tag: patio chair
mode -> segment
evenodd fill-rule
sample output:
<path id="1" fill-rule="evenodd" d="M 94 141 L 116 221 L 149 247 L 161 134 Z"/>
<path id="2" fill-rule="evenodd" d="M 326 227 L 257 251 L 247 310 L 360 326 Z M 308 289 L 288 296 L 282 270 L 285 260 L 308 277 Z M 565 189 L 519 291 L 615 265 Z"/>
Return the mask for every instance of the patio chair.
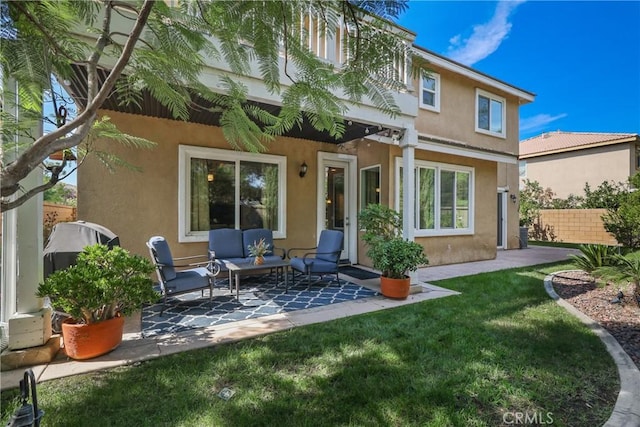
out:
<path id="1" fill-rule="evenodd" d="M 290 258 L 290 265 L 292 277 L 292 283 L 295 284 L 295 271 L 299 272 L 307 276 L 307 285 L 311 285 L 310 274 L 316 274 L 322 276 L 326 274 L 335 274 L 338 284 L 340 284 L 339 273 L 339 261 L 341 252 L 343 248 L 343 232 L 336 230 L 322 230 L 319 239 L 318 246 L 313 248 L 290 248 L 286 255 Z M 302 251 L 304 250 L 311 251 L 306 253 L 301 257 L 295 257 L 291 258 L 291 253 L 295 251 Z"/>
<path id="2" fill-rule="evenodd" d="M 200 290 L 201 290 L 204 297 L 204 289 L 209 288 L 210 303 L 212 302 L 215 277 L 220 272 L 220 267 L 211 260 L 209 260 L 207 255 L 173 258 L 168 244 L 165 238 L 161 236 L 155 236 L 150 238 L 147 243 L 154 266 L 155 264 L 160 289 L 163 299 L 163 307 L 160 314 L 161 316 L 166 306 L 168 297 Z M 201 262 L 188 262 L 199 258 L 206 260 Z M 187 264 L 177 265 L 174 261 L 187 262 Z M 181 270 L 176 270 L 180 268 L 184 268 Z"/>

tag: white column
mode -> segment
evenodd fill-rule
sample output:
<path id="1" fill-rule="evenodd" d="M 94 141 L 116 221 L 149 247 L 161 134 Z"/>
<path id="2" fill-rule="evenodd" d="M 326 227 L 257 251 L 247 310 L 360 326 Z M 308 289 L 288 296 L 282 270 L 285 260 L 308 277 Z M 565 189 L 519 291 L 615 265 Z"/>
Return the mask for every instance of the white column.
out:
<path id="1" fill-rule="evenodd" d="M 19 349 L 43 345 L 51 336 L 50 309 L 42 309 L 42 300 L 34 296 L 43 275 L 43 200 L 41 192 L 19 207 L 3 213 L 2 262 L 2 321 L 8 323 L 9 341 L 8 345 L 10 350 Z M 19 120 L 21 117 L 17 92 L 17 83 L 13 81 L 3 82 L 5 109 Z M 26 190 L 42 184 L 43 176 L 41 169 L 37 168 L 19 183 Z M 5 162 L 10 162 L 19 155 L 19 149 L 1 152 Z M 33 131 L 33 135 L 42 135 L 42 122 Z"/>
<path id="2" fill-rule="evenodd" d="M 418 143 L 418 135 L 416 130 L 412 124 L 405 128 L 404 134 L 400 142 L 400 147 L 402 148 L 403 181 L 403 217 L 403 237 L 408 240 L 414 241 L 415 229 L 415 180 L 413 179 L 415 162 L 415 148 Z M 410 274 L 412 284 L 417 283 L 417 271 Z"/>

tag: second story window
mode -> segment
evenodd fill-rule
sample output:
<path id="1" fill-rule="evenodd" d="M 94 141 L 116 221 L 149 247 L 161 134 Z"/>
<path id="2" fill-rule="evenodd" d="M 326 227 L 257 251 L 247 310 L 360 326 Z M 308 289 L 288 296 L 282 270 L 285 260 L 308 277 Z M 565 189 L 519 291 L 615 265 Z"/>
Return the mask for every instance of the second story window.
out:
<path id="1" fill-rule="evenodd" d="M 440 111 L 440 75 L 431 73 L 429 76 L 426 76 L 421 79 L 420 96 L 420 107 L 426 109 L 438 112 Z"/>
<path id="2" fill-rule="evenodd" d="M 484 133 L 495 136 L 506 138 L 506 99 L 489 93 L 479 89 L 476 90 L 476 132 Z"/>
<path id="3" fill-rule="evenodd" d="M 527 165 L 526 160 L 520 160 L 519 163 L 519 177 L 522 178 L 526 178 L 527 174 Z"/>

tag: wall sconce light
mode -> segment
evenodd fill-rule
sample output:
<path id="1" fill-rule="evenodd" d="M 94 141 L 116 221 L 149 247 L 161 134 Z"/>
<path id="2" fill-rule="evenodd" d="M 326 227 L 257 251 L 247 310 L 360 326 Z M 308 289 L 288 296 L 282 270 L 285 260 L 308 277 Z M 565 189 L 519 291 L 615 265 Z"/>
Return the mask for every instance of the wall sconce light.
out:
<path id="1" fill-rule="evenodd" d="M 302 178 L 306 175 L 308 168 L 307 164 L 303 160 L 303 162 L 300 167 L 299 172 L 299 176 Z"/>
<path id="2" fill-rule="evenodd" d="M 214 175 L 213 173 L 209 173 L 207 176 L 207 180 L 208 182 L 212 182 L 214 179 Z"/>
<path id="3" fill-rule="evenodd" d="M 512 203 L 516 203 L 517 198 L 515 194 L 510 194 L 510 198 L 512 202 Z"/>

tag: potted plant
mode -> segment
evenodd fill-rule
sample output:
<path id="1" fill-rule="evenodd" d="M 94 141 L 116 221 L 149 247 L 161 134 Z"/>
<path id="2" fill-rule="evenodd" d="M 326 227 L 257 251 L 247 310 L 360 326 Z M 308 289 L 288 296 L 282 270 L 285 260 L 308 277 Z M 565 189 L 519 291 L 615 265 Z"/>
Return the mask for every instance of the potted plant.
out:
<path id="1" fill-rule="evenodd" d="M 155 302 L 160 296 L 154 289 L 150 274 L 155 270 L 150 261 L 138 255 L 133 255 L 119 246 L 109 249 L 106 245 L 96 244 L 85 248 L 78 256 L 76 264 L 66 269 L 57 271 L 47 277 L 38 287 L 37 296 L 42 298 L 48 297 L 54 307 L 63 311 L 71 316 L 62 323 L 62 333 L 65 351 L 69 357 L 76 359 L 87 359 L 107 353 L 116 348 L 122 340 L 124 317 L 140 309 L 143 303 Z"/>
<path id="2" fill-rule="evenodd" d="M 270 248 L 270 244 L 267 243 L 263 237 L 258 242 L 254 241 L 254 245 L 248 245 L 248 249 L 250 256 L 255 257 L 254 262 L 255 265 L 260 265 L 264 263 L 264 257 L 266 254 L 271 252 Z"/>
<path id="3" fill-rule="evenodd" d="M 392 298 L 404 299 L 408 296 L 410 288 L 410 280 L 408 273 L 416 270 L 419 266 L 428 264 L 428 260 L 421 245 L 415 242 L 403 239 L 401 235 L 402 226 L 400 214 L 387 206 L 376 204 L 370 204 L 360 212 L 359 217 L 360 227 L 364 232 L 362 239 L 368 247 L 367 255 L 371 260 L 375 269 L 381 271 L 381 293 L 386 296 Z"/>

